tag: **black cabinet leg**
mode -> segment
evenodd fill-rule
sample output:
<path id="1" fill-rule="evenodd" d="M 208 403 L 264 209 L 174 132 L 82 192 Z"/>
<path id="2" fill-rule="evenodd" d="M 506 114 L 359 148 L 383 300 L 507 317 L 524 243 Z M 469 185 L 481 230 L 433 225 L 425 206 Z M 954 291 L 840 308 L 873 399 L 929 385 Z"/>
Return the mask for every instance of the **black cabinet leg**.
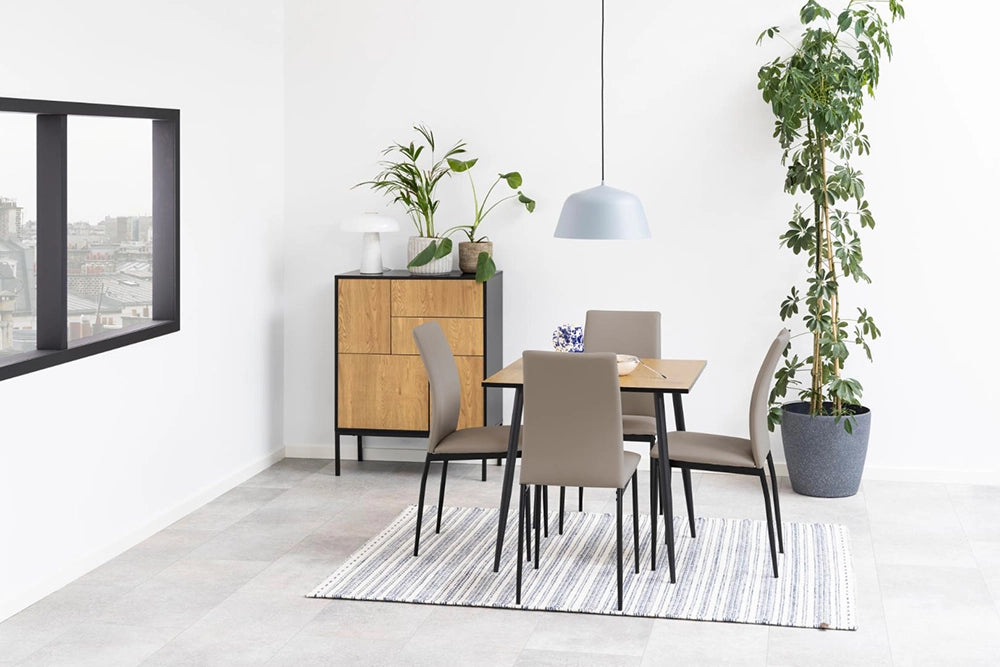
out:
<path id="1" fill-rule="evenodd" d="M 335 476 L 341 476 L 341 437 L 339 433 L 335 433 Z"/>
<path id="2" fill-rule="evenodd" d="M 363 448 L 363 439 L 361 435 L 357 435 L 357 459 L 360 463 L 360 461 L 364 461 Z"/>

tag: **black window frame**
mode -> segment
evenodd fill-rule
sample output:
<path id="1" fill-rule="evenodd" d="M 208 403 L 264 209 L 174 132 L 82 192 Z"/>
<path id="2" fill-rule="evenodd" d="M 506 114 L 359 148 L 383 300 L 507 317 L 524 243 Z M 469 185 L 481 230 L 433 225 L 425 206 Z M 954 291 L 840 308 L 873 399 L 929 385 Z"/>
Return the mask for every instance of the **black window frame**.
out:
<path id="1" fill-rule="evenodd" d="M 180 162 L 180 111 L 174 109 L 0 97 L 0 111 L 36 115 L 37 265 L 37 349 L 0 359 L 0 381 L 172 333 L 180 330 L 180 205 L 179 194 Z M 68 342 L 67 291 L 67 120 L 71 115 L 152 120 L 152 176 L 153 284 L 151 321 L 120 332 L 110 331 Z"/>

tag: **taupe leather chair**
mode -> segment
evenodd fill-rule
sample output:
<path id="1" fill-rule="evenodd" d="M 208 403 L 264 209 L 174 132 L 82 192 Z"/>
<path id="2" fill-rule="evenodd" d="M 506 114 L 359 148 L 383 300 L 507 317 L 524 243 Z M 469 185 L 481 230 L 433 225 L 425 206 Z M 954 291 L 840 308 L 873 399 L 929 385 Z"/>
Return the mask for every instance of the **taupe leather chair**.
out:
<path id="1" fill-rule="evenodd" d="M 496 426 L 457 429 L 461 405 L 461 390 L 458 370 L 449 344 L 439 324 L 435 320 L 413 328 L 412 333 L 430 382 L 431 407 L 428 448 L 420 486 L 414 547 L 414 556 L 418 556 L 426 483 L 431 461 L 442 461 L 442 470 L 435 532 L 440 532 L 448 464 L 450 460 L 506 459 L 510 427 Z"/>
<path id="2" fill-rule="evenodd" d="M 775 531 L 778 539 L 778 551 L 783 552 L 783 540 L 776 474 L 770 449 L 770 441 L 767 421 L 770 386 L 778 363 L 790 339 L 789 330 L 782 329 L 772 343 L 760 368 L 752 390 L 749 414 L 750 439 L 686 431 L 675 431 L 668 434 L 667 440 L 670 456 L 669 467 L 676 467 L 687 473 L 692 469 L 759 476 L 764 498 L 774 578 L 779 576 L 775 544 Z M 687 485 L 685 489 L 692 534 L 694 539 L 693 499 Z M 772 513 L 764 465 L 769 467 L 776 522 L 772 520 Z M 651 460 L 658 478 L 658 448 L 654 446 L 651 451 Z M 653 483 L 650 490 L 652 507 L 657 503 L 658 484 Z M 652 521 L 652 541 L 656 541 L 656 522 Z"/>
<path id="3" fill-rule="evenodd" d="M 643 358 L 661 358 L 661 313 L 654 311 L 624 311 L 588 310 L 586 316 L 584 335 L 584 351 L 589 352 L 609 352 L 634 355 Z M 654 443 L 656 436 L 655 411 L 652 394 L 626 393 L 621 398 L 623 417 L 623 435 L 625 441 Z M 560 529 L 561 533 L 565 493 L 565 488 L 560 488 Z M 579 510 L 583 511 L 583 488 L 579 492 Z M 690 488 L 690 474 L 684 477 L 685 488 Z M 655 516 L 656 508 L 651 507 L 651 516 Z M 651 484 L 656 482 L 651 476 Z"/>
<path id="4" fill-rule="evenodd" d="M 617 563 L 618 609 L 622 609 L 623 585 L 622 524 L 623 495 L 630 481 L 632 485 L 633 536 L 635 556 L 635 572 L 639 572 L 639 558 L 636 468 L 641 456 L 624 450 L 622 427 L 621 397 L 615 355 L 608 353 L 567 354 L 559 352 L 525 351 L 523 357 L 524 385 L 524 429 L 520 487 L 516 600 L 520 605 L 524 538 L 528 521 L 529 485 L 535 485 L 535 569 L 539 569 L 541 494 L 543 487 L 551 485 L 609 488 L 616 489 L 617 517 Z"/>

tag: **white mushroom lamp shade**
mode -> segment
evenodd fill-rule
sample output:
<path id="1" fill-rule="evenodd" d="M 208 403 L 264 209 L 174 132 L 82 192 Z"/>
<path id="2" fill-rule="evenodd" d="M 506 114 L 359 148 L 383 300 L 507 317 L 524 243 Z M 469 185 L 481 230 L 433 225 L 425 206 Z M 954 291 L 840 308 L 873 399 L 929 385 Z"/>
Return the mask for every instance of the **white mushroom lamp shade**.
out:
<path id="1" fill-rule="evenodd" d="M 346 220 L 341 225 L 341 230 L 346 231 L 363 233 L 360 273 L 365 274 L 381 274 L 383 270 L 380 243 L 380 233 L 399 231 L 399 223 L 392 217 L 377 213 L 366 213 Z"/>
<path id="2" fill-rule="evenodd" d="M 564 202 L 554 235 L 558 238 L 589 239 L 644 239 L 650 237 L 649 225 L 641 202 L 638 197 L 628 192 L 607 186 L 602 183 L 598 186 L 572 194 Z"/>

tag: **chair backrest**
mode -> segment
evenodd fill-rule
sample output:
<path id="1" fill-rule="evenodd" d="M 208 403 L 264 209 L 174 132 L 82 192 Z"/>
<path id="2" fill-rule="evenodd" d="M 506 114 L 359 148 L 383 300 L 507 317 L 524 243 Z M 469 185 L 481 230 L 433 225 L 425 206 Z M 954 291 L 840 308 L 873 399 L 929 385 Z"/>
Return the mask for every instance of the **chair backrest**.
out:
<path id="1" fill-rule="evenodd" d="M 771 385 L 779 361 L 790 340 L 790 332 L 786 329 L 782 329 L 771 344 L 757 375 L 751 396 L 749 416 L 750 436 L 755 463 L 759 467 L 764 467 L 770 448 L 770 441 L 768 425 L 769 399 Z"/>
<path id="2" fill-rule="evenodd" d="M 653 311 L 611 311 L 591 310 L 587 312 L 584 333 L 584 348 L 586 352 L 609 352 L 634 355 L 645 358 L 661 358 L 661 313 Z M 655 416 L 655 409 L 652 395 L 643 393 L 627 393 L 621 397 L 623 413 L 632 415 Z"/>
<path id="3" fill-rule="evenodd" d="M 524 387 L 524 426 L 522 441 L 521 483 L 560 486 L 580 486 L 618 488 L 625 474 L 619 379 L 615 356 L 610 353 L 571 353 L 540 351 L 525 351 L 523 357 Z"/>
<path id="4" fill-rule="evenodd" d="M 438 443 L 457 429 L 461 405 L 461 390 L 458 370 L 449 344 L 438 322 L 431 321 L 413 328 L 412 333 L 429 379 L 431 403 L 428 451 L 433 452 Z"/>

